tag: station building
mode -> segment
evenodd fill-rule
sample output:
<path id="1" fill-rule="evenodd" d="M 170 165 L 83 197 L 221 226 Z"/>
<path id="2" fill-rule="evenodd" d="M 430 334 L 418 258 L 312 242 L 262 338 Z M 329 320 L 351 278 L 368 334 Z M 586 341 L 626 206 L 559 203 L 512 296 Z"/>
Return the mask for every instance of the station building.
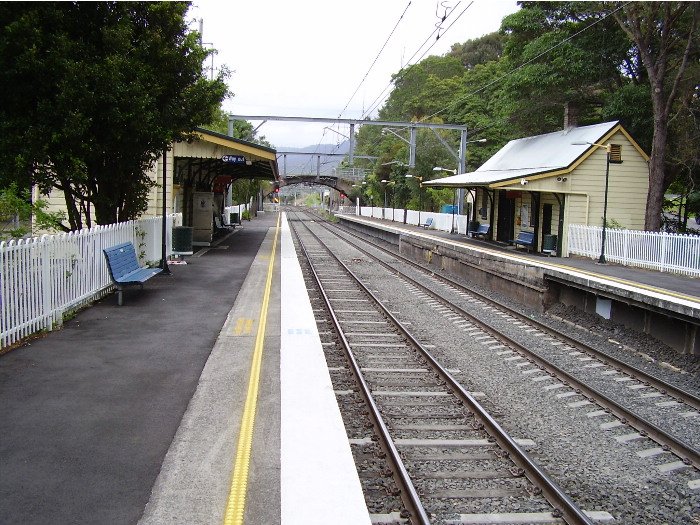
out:
<path id="1" fill-rule="evenodd" d="M 568 256 L 568 224 L 602 226 L 605 206 L 606 178 L 608 183 L 607 210 L 607 227 L 643 230 L 649 179 L 648 156 L 618 121 L 580 127 L 572 126 L 560 131 L 510 141 L 477 170 L 423 183 L 427 187 L 467 188 L 475 203 L 472 210 L 473 227 L 478 223 L 491 225 L 487 238 L 507 243 L 516 238 L 522 230 L 534 233 L 534 251 L 550 251 L 560 256 Z"/>
<path id="2" fill-rule="evenodd" d="M 273 181 L 279 180 L 279 174 L 275 149 L 252 143 L 198 127 L 192 140 L 173 143 L 166 153 L 165 162 L 162 154 L 153 164 L 147 175 L 156 183 L 148 195 L 148 206 L 142 217 L 160 217 L 163 213 L 163 183 L 165 179 L 165 213 L 183 213 L 183 226 L 194 227 L 195 243 L 208 244 L 215 227 L 216 217 L 220 218 L 225 205 L 230 205 L 230 187 L 233 182 L 240 179 L 259 179 Z M 49 211 L 66 210 L 63 192 L 55 189 L 47 196 L 41 196 L 35 187 L 34 198 L 47 200 Z"/>

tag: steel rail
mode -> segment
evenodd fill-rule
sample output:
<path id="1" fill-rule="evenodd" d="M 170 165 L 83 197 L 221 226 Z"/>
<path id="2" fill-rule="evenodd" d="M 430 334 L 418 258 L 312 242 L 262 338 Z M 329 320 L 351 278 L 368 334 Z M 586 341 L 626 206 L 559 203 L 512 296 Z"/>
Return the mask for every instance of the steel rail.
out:
<path id="1" fill-rule="evenodd" d="M 375 260 L 387 269 L 405 279 L 446 306 L 467 318 L 493 337 L 526 355 L 533 362 L 547 371 L 561 378 L 565 383 L 581 392 L 585 392 L 586 397 L 593 399 L 600 405 L 618 418 L 621 422 L 626 423 L 635 428 L 643 435 L 648 436 L 662 446 L 667 448 L 686 463 L 700 470 L 700 452 L 686 442 L 668 433 L 654 424 L 628 410 L 618 403 L 596 389 L 586 384 L 564 370 L 541 357 L 512 338 L 498 331 L 465 310 L 446 299 L 410 276 L 393 267 L 356 245 L 352 245 L 357 249 Z M 337 233 L 328 230 L 332 235 Z"/>
<path id="2" fill-rule="evenodd" d="M 341 341 L 347 357 L 350 363 L 353 374 L 360 386 L 363 397 L 370 410 L 370 414 L 375 426 L 382 438 L 392 464 L 402 486 L 401 496 L 412 518 L 422 525 L 430 525 L 430 520 L 425 509 L 405 467 L 388 429 L 372 396 L 370 387 L 365 380 L 360 367 L 352 351 L 350 344 L 341 328 L 340 323 L 331 305 L 330 299 L 326 293 L 316 269 L 296 228 L 290 220 L 291 228 L 308 263 L 313 276 L 320 291 L 329 313 L 336 332 Z M 321 243 L 324 248 L 328 249 L 325 244 Z"/>
<path id="3" fill-rule="evenodd" d="M 430 353 L 405 327 L 360 280 L 328 247 L 329 253 L 346 271 L 392 322 L 450 386 L 463 402 L 467 404 L 476 417 L 480 419 L 486 431 L 496 442 L 500 447 L 508 452 L 511 460 L 522 469 L 525 475 L 533 484 L 541 489 L 543 495 L 555 510 L 555 515 L 559 514 L 570 525 L 593 525 L 593 522 L 548 474 L 538 465 L 530 457 L 500 425 L 480 404 Z M 325 247 L 324 242 L 309 228 L 309 232 Z"/>
<path id="4" fill-rule="evenodd" d="M 372 241 L 366 239 L 347 229 L 342 228 L 343 232 L 356 238 L 432 276 L 463 291 L 467 292 L 492 305 L 507 311 L 512 316 L 537 328 L 542 331 L 559 339 L 579 350 L 583 351 L 610 366 L 632 376 L 667 395 L 687 404 L 694 409 L 700 411 L 700 398 L 691 392 L 670 383 L 589 345 L 551 327 L 537 320 L 531 318 L 521 313 L 509 306 L 469 288 L 445 275 L 438 274 L 428 269 L 400 254 L 394 252 Z M 334 227 L 341 229 L 338 225 Z M 321 224 L 327 228 L 326 224 Z"/>

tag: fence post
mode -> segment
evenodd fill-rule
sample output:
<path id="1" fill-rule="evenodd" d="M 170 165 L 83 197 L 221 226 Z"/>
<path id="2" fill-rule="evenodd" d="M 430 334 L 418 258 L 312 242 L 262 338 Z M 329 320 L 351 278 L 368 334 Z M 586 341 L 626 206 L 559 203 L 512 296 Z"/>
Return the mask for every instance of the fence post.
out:
<path id="1" fill-rule="evenodd" d="M 41 274 L 42 296 L 42 308 L 41 317 L 52 318 L 52 312 L 51 301 L 53 280 L 51 278 L 51 266 L 49 258 L 49 239 L 47 235 L 43 235 L 40 240 L 41 249 L 40 254 L 41 265 L 42 269 Z M 51 330 L 53 322 L 49 322 L 48 329 Z M 58 325 L 62 324 L 62 315 Z"/>
<path id="2" fill-rule="evenodd" d="M 660 234 L 661 242 L 661 254 L 660 267 L 660 271 L 663 272 L 666 264 L 667 239 L 667 235 L 665 232 Z"/>

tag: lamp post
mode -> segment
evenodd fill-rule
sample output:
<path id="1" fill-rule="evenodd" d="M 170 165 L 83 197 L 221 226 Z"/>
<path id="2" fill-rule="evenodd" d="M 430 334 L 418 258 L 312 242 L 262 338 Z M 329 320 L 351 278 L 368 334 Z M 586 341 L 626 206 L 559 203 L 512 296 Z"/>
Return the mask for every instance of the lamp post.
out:
<path id="1" fill-rule="evenodd" d="M 387 194 L 388 186 L 396 183 L 394 181 L 390 181 L 386 179 L 382 179 L 380 182 L 385 185 L 384 186 L 384 206 L 382 216 L 382 218 L 385 218 L 385 211 L 387 207 Z M 394 218 L 393 215 L 393 208 L 392 210 L 392 222 Z"/>
<path id="2" fill-rule="evenodd" d="M 421 223 L 420 219 L 421 215 L 422 205 L 422 185 L 423 177 L 410 174 L 406 174 L 404 178 L 414 178 L 418 180 L 419 182 L 419 198 L 418 221 L 419 226 Z"/>
<path id="3" fill-rule="evenodd" d="M 611 161 L 611 144 L 600 144 L 585 141 L 581 142 L 572 142 L 571 145 L 588 145 L 600 148 L 604 148 L 606 151 L 606 160 L 605 183 L 604 196 L 603 219 L 601 241 L 601 252 L 598 260 L 598 264 L 606 264 L 605 249 L 606 239 L 607 217 L 609 182 L 609 168 Z M 620 159 L 618 163 L 622 163 Z"/>
<path id="4" fill-rule="evenodd" d="M 455 229 L 455 204 L 457 197 L 457 190 L 455 187 L 454 191 L 452 209 L 452 221 L 450 234 L 454 233 Z M 449 169 L 441 167 L 434 167 L 432 171 L 443 171 L 451 173 L 456 176 L 458 170 L 454 169 Z"/>

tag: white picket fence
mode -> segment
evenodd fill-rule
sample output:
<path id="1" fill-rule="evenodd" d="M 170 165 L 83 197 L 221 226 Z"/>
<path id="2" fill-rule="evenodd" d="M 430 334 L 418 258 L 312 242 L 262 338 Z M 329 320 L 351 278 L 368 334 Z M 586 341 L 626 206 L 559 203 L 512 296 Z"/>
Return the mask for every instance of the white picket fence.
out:
<path id="1" fill-rule="evenodd" d="M 374 207 L 360 207 L 360 215 L 362 216 L 388 220 L 394 222 L 404 223 L 404 210 L 406 214 L 405 223 L 413 225 L 425 224 L 429 217 L 433 219 L 431 229 L 449 232 L 454 232 L 465 235 L 467 234 L 468 216 L 462 215 L 430 212 L 410 210 L 388 208 Z M 356 208 L 353 206 L 344 206 L 339 208 L 339 213 L 352 214 L 356 214 Z"/>
<path id="2" fill-rule="evenodd" d="M 98 226 L 80 231 L 0 243 L 0 348 L 4 348 L 27 336 L 42 330 L 51 330 L 53 326 L 61 324 L 64 314 L 105 295 L 112 286 L 102 249 L 124 242 L 132 242 L 142 263 L 161 260 L 162 218 L 151 218 L 103 226 Z M 171 254 L 172 227 L 182 225 L 182 214 L 173 214 L 168 216 L 166 237 L 167 255 Z"/>
<path id="3" fill-rule="evenodd" d="M 607 261 L 629 266 L 633 266 L 700 277 L 700 236 L 675 234 L 662 232 L 649 232 L 606 228 L 605 257 Z M 597 259 L 600 255 L 602 238 L 602 227 L 571 224 L 569 228 L 568 253 Z"/>

